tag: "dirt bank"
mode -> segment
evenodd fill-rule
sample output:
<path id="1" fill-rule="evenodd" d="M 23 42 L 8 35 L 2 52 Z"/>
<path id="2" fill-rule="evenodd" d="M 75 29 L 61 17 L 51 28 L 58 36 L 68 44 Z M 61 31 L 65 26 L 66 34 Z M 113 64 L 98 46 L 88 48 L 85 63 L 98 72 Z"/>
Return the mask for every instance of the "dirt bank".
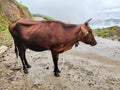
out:
<path id="1" fill-rule="evenodd" d="M 53 64 L 51 55 L 49 51 L 41 52 L 35 52 L 28 50 L 27 53 L 27 58 L 29 62 L 32 66 L 33 67 L 29 69 L 29 74 L 25 75 L 21 69 L 21 63 L 20 59 L 16 59 L 14 53 L 13 48 L 11 48 L 6 52 L 4 54 L 0 55 L 0 90 L 120 90 L 120 43 L 116 41 L 108 40 L 101 38 L 96 37 L 97 41 L 98 41 L 98 45 L 94 47 L 80 43 L 79 47 L 78 48 L 74 48 L 71 50 L 61 54 L 59 60 L 59 68 L 60 68 L 62 72 L 60 77 L 54 77 L 53 72 Z"/>

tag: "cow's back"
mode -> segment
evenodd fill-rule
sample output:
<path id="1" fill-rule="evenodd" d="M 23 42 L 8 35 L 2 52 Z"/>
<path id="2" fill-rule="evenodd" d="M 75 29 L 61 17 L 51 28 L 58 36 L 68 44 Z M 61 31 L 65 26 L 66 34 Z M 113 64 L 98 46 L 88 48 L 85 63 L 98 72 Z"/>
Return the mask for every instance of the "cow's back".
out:
<path id="1" fill-rule="evenodd" d="M 33 50 L 38 50 L 38 51 L 43 49 L 44 50 L 50 50 L 51 48 L 55 48 L 59 47 L 64 44 L 65 46 L 71 38 L 72 37 L 73 39 L 73 34 L 69 33 L 76 25 L 70 25 L 68 26 L 67 24 L 57 21 L 42 21 L 26 20 L 19 20 L 15 22 L 10 25 L 10 32 L 11 32 L 14 39 L 18 38 L 17 39 L 17 40 L 25 45 L 25 47 L 29 48 Z"/>

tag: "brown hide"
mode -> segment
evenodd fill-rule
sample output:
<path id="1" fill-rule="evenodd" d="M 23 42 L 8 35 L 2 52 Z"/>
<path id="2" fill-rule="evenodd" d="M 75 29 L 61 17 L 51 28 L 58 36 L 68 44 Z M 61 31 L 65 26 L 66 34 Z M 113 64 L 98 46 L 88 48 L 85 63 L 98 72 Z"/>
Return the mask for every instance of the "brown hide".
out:
<path id="1" fill-rule="evenodd" d="M 13 38 L 15 45 L 15 52 L 17 56 L 19 55 L 21 59 L 23 66 L 24 73 L 28 73 L 27 68 L 29 68 L 31 67 L 28 63 L 26 59 L 25 52 L 27 48 L 32 49 L 30 50 L 38 51 L 51 50 L 51 52 L 54 64 L 54 74 L 55 76 L 59 76 L 60 71 L 58 68 L 58 64 L 57 62 L 59 57 L 59 53 L 61 53 L 67 50 L 71 49 L 74 44 L 77 46 L 79 41 L 81 41 L 87 44 L 89 44 L 93 46 L 96 45 L 96 41 L 92 33 L 92 31 L 90 27 L 89 28 L 88 23 L 75 25 L 76 24 L 66 24 L 62 22 L 58 21 L 41 21 L 27 20 L 21 19 L 14 22 L 9 26 L 9 30 Z"/>
<path id="2" fill-rule="evenodd" d="M 10 31 L 13 37 L 17 38 L 16 41 L 18 44 L 20 42 L 17 42 L 18 38 L 19 39 L 21 43 L 19 44 L 23 44 L 24 46 L 24 47 L 37 51 L 49 50 L 53 50 L 57 52 L 65 51 L 71 48 L 72 48 L 72 47 L 77 41 L 77 35 L 78 37 L 77 32 L 79 31 L 79 27 L 78 29 L 77 25 L 71 24 L 67 24 L 57 21 L 40 21 L 18 20 L 15 26 L 10 29 Z"/>

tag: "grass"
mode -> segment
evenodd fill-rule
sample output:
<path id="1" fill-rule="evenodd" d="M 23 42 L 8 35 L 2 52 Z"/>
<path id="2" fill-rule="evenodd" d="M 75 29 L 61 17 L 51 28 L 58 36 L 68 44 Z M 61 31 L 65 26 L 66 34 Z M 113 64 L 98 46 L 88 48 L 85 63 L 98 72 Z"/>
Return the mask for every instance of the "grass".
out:
<path id="1" fill-rule="evenodd" d="M 43 16 L 43 19 L 48 20 L 55 20 L 53 18 L 49 17 Z"/>
<path id="2" fill-rule="evenodd" d="M 9 29 L 4 29 L 6 30 L 0 31 L 0 46 L 3 45 L 10 46 L 12 44 L 11 41 L 11 36 L 8 30 Z"/>
<path id="3" fill-rule="evenodd" d="M 1 5 L 0 7 L 0 46 L 3 45 L 10 46 L 11 44 L 11 38 L 12 38 L 9 32 L 8 27 L 8 26 L 11 22 L 12 21 L 8 20 L 7 16 L 6 18 L 5 15 L 4 16 L 1 8 Z M 8 1 L 17 5 L 18 7 L 24 9 L 22 10 L 27 10 L 28 12 L 28 8 L 25 6 L 19 3 L 15 0 L 8 0 Z M 13 11 L 14 11 L 14 10 L 13 9 Z"/>
<path id="4" fill-rule="evenodd" d="M 8 30 L 8 26 L 10 23 L 10 21 L 2 15 L 2 12 L 0 12 L 0 47 L 1 45 L 5 45 L 9 46 L 10 44 L 11 36 Z M 1 10 L 0 9 L 0 11 L 1 11 Z"/>
<path id="5" fill-rule="evenodd" d="M 1 45 L 5 45 L 9 46 L 10 44 L 11 36 L 7 28 L 9 27 L 7 26 L 11 23 L 10 22 L 7 18 L 4 17 L 1 11 L 1 7 L 0 9 L 0 47 Z"/>
<path id="6" fill-rule="evenodd" d="M 56 20 L 54 18 L 43 15 L 39 14 L 33 14 L 34 17 L 41 17 L 46 20 Z"/>
<path id="7" fill-rule="evenodd" d="M 110 38 L 114 40 L 118 39 L 116 40 L 120 41 L 120 27 L 116 26 L 112 26 L 114 27 L 110 27 L 101 29 L 97 29 L 93 30 L 93 33 L 98 36 L 105 38 Z"/>
<path id="8" fill-rule="evenodd" d="M 9 0 L 9 1 L 14 3 L 21 8 L 25 10 L 28 10 L 28 8 L 24 5 L 20 3 L 19 3 L 15 0 Z"/>

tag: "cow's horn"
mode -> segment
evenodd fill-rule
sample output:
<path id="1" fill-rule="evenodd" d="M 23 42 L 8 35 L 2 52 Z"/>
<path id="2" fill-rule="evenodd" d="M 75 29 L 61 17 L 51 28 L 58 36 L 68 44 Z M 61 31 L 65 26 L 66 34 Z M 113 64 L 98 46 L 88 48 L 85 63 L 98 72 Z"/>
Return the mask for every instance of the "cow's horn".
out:
<path id="1" fill-rule="evenodd" d="M 84 23 L 87 25 L 88 25 L 88 23 L 93 19 L 91 18 Z"/>

